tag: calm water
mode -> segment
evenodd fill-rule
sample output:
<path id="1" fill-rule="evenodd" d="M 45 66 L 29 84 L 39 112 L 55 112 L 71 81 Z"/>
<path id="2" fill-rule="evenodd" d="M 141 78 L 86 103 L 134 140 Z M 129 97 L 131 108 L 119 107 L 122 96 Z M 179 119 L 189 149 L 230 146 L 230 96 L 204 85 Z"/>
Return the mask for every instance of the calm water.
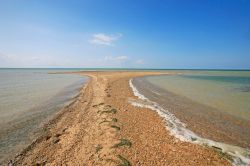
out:
<path id="1" fill-rule="evenodd" d="M 43 123 L 47 121 L 51 116 L 54 113 L 62 107 L 75 96 L 80 88 L 87 79 L 86 77 L 70 74 L 47 74 L 50 72 L 54 72 L 59 70 L 33 69 L 0 69 L 0 141 L 0 163 L 5 161 L 18 152 L 28 144 L 36 137 Z"/>
<path id="2" fill-rule="evenodd" d="M 184 96 L 192 100 L 208 106 L 213 107 L 219 110 L 219 111 L 228 113 L 234 116 L 246 119 L 250 121 L 250 71 L 183 71 L 184 75 L 163 76 L 159 76 L 147 77 L 147 80 L 151 83 L 174 93 L 178 95 Z"/>
<path id="3" fill-rule="evenodd" d="M 170 75 L 152 76 L 136 78 L 131 81 L 132 85 L 130 84 L 136 96 L 146 99 L 142 101 L 134 100 L 129 100 L 129 102 L 135 106 L 142 106 L 153 109 L 159 113 L 159 115 L 166 119 L 166 125 L 171 134 L 182 140 L 217 148 L 224 152 L 229 154 L 233 157 L 235 165 L 250 165 L 250 80 L 250 71 L 186 71 L 166 71 L 169 72 L 174 72 L 176 75 Z"/>

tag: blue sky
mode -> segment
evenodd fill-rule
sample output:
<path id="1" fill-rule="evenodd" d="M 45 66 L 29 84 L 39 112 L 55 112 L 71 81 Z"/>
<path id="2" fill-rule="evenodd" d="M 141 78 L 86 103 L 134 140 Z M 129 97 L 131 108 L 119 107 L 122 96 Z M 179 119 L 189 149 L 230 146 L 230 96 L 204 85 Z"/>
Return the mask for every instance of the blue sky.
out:
<path id="1" fill-rule="evenodd" d="M 250 0 L 167 0 L 163 1 L 153 0 L 149 1 L 129 0 L 64 0 L 0 0 L 0 67 L 127 67 L 150 68 L 203 68 L 234 69 L 250 69 Z"/>

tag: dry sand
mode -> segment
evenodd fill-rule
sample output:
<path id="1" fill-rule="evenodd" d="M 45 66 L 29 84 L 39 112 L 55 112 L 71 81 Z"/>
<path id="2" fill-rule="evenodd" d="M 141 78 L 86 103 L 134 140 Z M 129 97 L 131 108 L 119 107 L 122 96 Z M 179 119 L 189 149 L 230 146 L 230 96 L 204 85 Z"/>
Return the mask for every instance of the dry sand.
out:
<path id="1" fill-rule="evenodd" d="M 88 166 L 105 165 L 147 165 L 151 166 L 174 165 L 231 165 L 223 156 L 211 149 L 185 142 L 181 142 L 169 134 L 165 127 L 164 121 L 159 117 L 157 113 L 149 109 L 135 107 L 128 103 L 128 98 L 136 98 L 129 86 L 129 79 L 135 77 L 149 75 L 162 74 L 157 72 L 81 72 L 77 74 L 87 75 L 91 78 L 86 86 L 82 89 L 74 102 L 70 105 L 66 107 L 50 122 L 44 128 L 44 135 L 35 141 L 13 160 L 14 165 L 33 165 L 37 164 L 42 165 L 84 165 Z"/>

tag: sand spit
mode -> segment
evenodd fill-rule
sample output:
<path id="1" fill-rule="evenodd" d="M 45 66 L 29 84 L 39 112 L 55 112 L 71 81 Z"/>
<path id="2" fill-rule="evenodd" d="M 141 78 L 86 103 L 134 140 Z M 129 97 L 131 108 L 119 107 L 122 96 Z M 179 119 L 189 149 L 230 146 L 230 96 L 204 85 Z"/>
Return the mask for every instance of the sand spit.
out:
<path id="1" fill-rule="evenodd" d="M 70 105 L 64 108 L 49 124 L 44 127 L 44 134 L 28 147 L 13 160 L 14 165 L 96 165 L 160 165 L 231 165 L 226 156 L 215 151 L 209 148 L 187 142 L 180 141 L 170 134 L 166 129 L 164 120 L 154 111 L 150 109 L 136 107 L 130 104 L 129 100 L 137 99 L 129 85 L 129 79 L 140 76 L 162 74 L 158 72 L 113 72 L 78 72 L 78 74 L 87 75 L 91 78 L 87 85 L 83 87 L 75 101 Z"/>

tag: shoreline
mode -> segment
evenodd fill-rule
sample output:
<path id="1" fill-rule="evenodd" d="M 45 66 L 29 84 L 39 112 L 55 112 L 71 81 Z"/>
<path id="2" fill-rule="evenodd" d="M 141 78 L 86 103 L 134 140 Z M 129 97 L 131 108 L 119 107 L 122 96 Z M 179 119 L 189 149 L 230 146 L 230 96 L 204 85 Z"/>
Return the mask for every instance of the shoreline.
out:
<path id="1" fill-rule="evenodd" d="M 161 107 L 162 102 L 154 102 L 159 94 L 162 98 L 162 93 L 166 91 L 157 87 L 157 92 L 154 86 L 150 84 L 144 82 L 146 82 L 143 77 L 143 82 L 140 83 L 136 82 L 137 86 L 142 86 L 143 88 L 140 87 L 140 90 L 145 90 L 144 88 L 149 86 L 152 92 L 146 94 L 146 96 L 138 91 L 137 87 L 132 83 L 132 78 L 130 81 L 130 87 L 133 89 L 134 95 L 141 99 L 140 101 L 132 100 L 129 102 L 133 105 L 137 107 L 142 107 L 149 108 L 157 112 L 165 121 L 166 125 L 166 129 L 174 136 L 179 139 L 183 141 L 210 147 L 228 155 L 229 159 L 234 159 L 233 164 L 238 165 L 246 165 L 250 164 L 250 160 L 248 156 L 250 154 L 250 150 L 246 146 L 245 148 L 226 143 L 222 139 L 222 142 L 212 139 L 211 139 L 206 136 L 202 135 L 204 132 L 202 134 L 198 132 L 194 129 L 190 127 L 189 123 L 187 123 L 186 119 L 180 119 L 176 115 L 176 111 L 170 111 L 165 107 Z M 184 107 L 187 109 L 181 111 L 183 117 L 187 116 L 191 112 L 185 112 L 189 107 Z M 204 122 L 202 118 L 196 120 L 193 116 L 194 119 L 191 119 L 196 123 L 200 120 Z M 169 106 L 174 103 L 171 102 L 166 104 Z M 171 99 L 169 98 L 164 98 L 164 101 Z M 176 96 L 170 96 L 172 97 L 176 99 Z M 209 128 L 206 132 L 210 132 Z M 179 104 L 183 102 L 178 101 Z M 214 125 L 213 123 L 209 125 Z M 137 79 L 139 78 L 134 78 Z"/>
<path id="2" fill-rule="evenodd" d="M 155 112 L 146 108 L 136 108 L 129 103 L 128 99 L 136 99 L 129 85 L 129 79 L 140 76 L 166 74 L 158 72 L 116 72 L 110 71 L 108 72 L 73 72 L 75 73 L 91 77 L 82 89 L 74 102 L 60 111 L 60 114 L 45 126 L 44 134 L 23 151 L 23 152 L 14 158 L 14 165 L 31 164 L 44 164 L 55 165 L 62 164 L 77 165 L 81 163 L 89 165 L 115 165 L 128 162 L 134 165 L 164 165 L 162 164 L 177 165 L 181 164 L 190 165 L 212 165 L 216 164 L 227 165 L 231 165 L 225 157 L 211 149 L 202 146 L 180 141 L 173 137 L 165 128 L 165 124 L 162 118 Z"/>
<path id="3" fill-rule="evenodd" d="M 217 141 L 218 142 L 224 142 L 228 144 L 246 148 L 250 149 L 250 140 L 248 139 L 250 136 L 250 122 L 245 119 L 239 118 L 241 117 L 236 117 L 226 112 L 222 112 L 216 108 L 196 102 L 186 97 L 176 94 L 151 83 L 150 83 L 145 76 L 144 78 L 134 78 L 133 82 L 135 86 L 143 95 L 148 97 L 148 99 L 155 102 L 161 106 L 166 110 L 174 115 L 191 130 L 202 137 Z M 244 133 L 240 132 L 244 130 Z M 230 135 L 227 133 L 231 133 Z"/>
<path id="4" fill-rule="evenodd" d="M 42 134 L 43 130 L 43 126 L 53 119 L 56 114 L 62 110 L 65 106 L 69 105 L 78 93 L 85 81 L 85 78 L 76 79 L 72 81 L 73 76 L 60 76 L 60 78 L 66 78 L 66 82 L 69 78 L 70 81 L 62 84 L 58 81 L 58 76 L 50 80 L 57 80 L 55 81 L 44 81 L 54 77 L 54 76 L 47 76 L 47 73 L 41 73 L 32 75 L 35 78 L 41 79 L 46 78 L 41 82 L 39 79 L 36 83 L 31 79 L 31 83 L 19 88 L 22 90 L 16 89 L 15 93 L 8 95 L 7 101 L 14 107 L 8 107 L 8 105 L 4 103 L 5 99 L 1 97 L 2 101 L 1 106 L 3 112 L 4 110 L 11 115 L 6 116 L 2 115 L 1 117 L 0 146 L 0 165 L 6 165 L 8 162 L 10 160 L 28 146 Z M 28 88 L 32 84 L 37 84 L 36 88 L 31 87 L 29 91 L 23 93 L 23 89 Z M 47 82 L 48 86 L 51 82 L 60 83 L 58 84 L 54 84 L 47 87 L 42 87 L 43 82 Z M 6 88 L 6 92 L 12 92 L 7 90 L 12 90 L 11 85 Z M 18 87 L 21 81 L 18 81 L 14 83 Z M 22 97 L 23 102 L 19 102 Z M 32 72 L 25 75 L 31 75 Z M 22 69 L 19 73 L 23 73 Z M 55 90 L 49 91 L 52 89 L 57 89 Z"/>

